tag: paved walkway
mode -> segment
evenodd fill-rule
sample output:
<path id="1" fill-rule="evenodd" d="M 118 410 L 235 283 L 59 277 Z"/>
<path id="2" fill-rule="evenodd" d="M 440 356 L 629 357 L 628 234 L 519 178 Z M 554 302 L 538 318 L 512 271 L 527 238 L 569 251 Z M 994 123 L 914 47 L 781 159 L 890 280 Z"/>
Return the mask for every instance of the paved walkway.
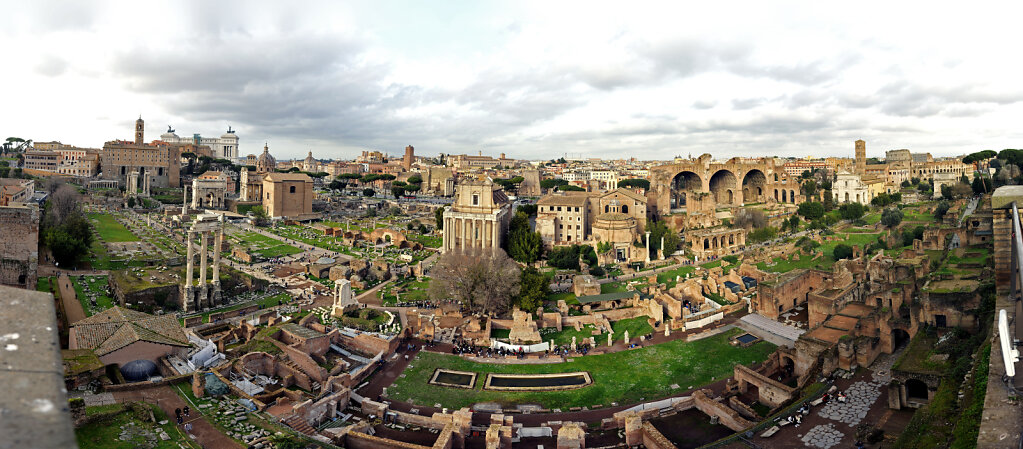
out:
<path id="1" fill-rule="evenodd" d="M 76 322 L 86 318 L 86 314 L 80 302 L 77 298 L 76 292 L 70 279 L 66 273 L 62 273 L 57 279 L 59 289 L 62 303 L 69 327 Z"/>

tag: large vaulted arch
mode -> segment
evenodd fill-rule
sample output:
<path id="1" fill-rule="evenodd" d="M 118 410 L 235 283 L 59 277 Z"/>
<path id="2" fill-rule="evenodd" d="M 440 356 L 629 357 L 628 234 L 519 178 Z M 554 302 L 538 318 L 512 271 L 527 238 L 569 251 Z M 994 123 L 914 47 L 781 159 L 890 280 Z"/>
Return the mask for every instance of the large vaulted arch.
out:
<path id="1" fill-rule="evenodd" d="M 722 169 L 714 173 L 711 177 L 709 183 L 710 190 L 714 197 L 716 202 L 720 205 L 730 205 L 734 199 L 734 195 L 737 189 L 737 178 L 731 171 Z"/>
<path id="2" fill-rule="evenodd" d="M 764 188 L 767 182 L 767 177 L 763 172 L 757 169 L 754 169 L 749 171 L 744 175 L 742 183 L 743 201 L 745 203 L 756 202 L 763 202 Z"/>
<path id="3" fill-rule="evenodd" d="M 702 180 L 699 175 L 691 171 L 682 171 L 673 177 L 671 185 L 671 208 L 678 208 L 686 206 L 688 196 L 693 192 L 699 192 L 702 188 Z"/>

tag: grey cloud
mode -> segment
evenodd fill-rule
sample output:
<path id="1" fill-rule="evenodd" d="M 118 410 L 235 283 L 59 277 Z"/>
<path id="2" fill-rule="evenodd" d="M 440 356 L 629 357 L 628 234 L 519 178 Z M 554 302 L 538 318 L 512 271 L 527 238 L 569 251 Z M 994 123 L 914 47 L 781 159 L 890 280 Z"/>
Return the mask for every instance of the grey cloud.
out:
<path id="1" fill-rule="evenodd" d="M 975 116 L 988 109 L 985 105 L 1006 105 L 1023 101 L 1023 92 L 996 93 L 979 86 L 969 85 L 945 86 L 927 86 L 915 84 L 905 80 L 901 80 L 881 87 L 877 93 L 881 111 L 889 115 L 917 117 L 925 117 L 943 114 L 957 117 L 966 116 Z"/>
<path id="2" fill-rule="evenodd" d="M 68 63 L 64 59 L 51 55 L 46 55 L 34 68 L 36 73 L 46 76 L 52 77 L 61 75 L 67 71 Z"/>
<path id="3" fill-rule="evenodd" d="M 766 99 L 761 97 L 762 98 L 756 98 L 736 99 L 732 100 L 732 105 L 733 109 L 738 110 L 742 110 L 753 109 L 766 103 Z"/>
<path id="4" fill-rule="evenodd" d="M 691 105 L 696 109 L 704 110 L 714 108 L 717 104 L 717 100 L 698 100 Z"/>

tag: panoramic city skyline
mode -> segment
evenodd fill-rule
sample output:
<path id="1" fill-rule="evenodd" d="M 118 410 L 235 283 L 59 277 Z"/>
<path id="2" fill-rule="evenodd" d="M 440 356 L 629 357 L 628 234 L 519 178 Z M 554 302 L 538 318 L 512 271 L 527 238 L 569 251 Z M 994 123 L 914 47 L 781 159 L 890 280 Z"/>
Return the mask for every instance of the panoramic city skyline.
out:
<path id="1" fill-rule="evenodd" d="M 1011 79 L 1020 64 L 1012 59 L 1012 13 L 1006 7 L 934 10 L 888 4 L 857 4 L 855 8 L 830 8 L 811 3 L 682 6 L 673 4 L 618 5 L 519 3 L 425 5 L 414 3 L 309 4 L 299 8 L 269 3 L 189 3 L 57 5 L 43 2 L 7 5 L 13 24 L 0 32 L 0 40 L 24 71 L 7 70 L 9 107 L 0 116 L 8 135 L 96 148 L 113 139 L 130 139 L 134 120 L 141 114 L 147 125 L 146 141 L 155 139 L 170 125 L 181 135 L 220 136 L 231 126 L 241 138 L 241 155 L 258 154 L 266 141 L 277 158 L 352 158 L 367 148 L 397 155 L 410 143 L 419 154 L 501 154 L 520 159 L 545 159 L 564 156 L 659 159 L 707 153 L 723 158 L 735 156 L 850 156 L 854 139 L 866 139 L 868 157 L 882 157 L 885 150 L 904 148 L 943 157 L 1012 147 L 1023 135 L 1013 124 L 1022 111 L 1023 91 Z"/>

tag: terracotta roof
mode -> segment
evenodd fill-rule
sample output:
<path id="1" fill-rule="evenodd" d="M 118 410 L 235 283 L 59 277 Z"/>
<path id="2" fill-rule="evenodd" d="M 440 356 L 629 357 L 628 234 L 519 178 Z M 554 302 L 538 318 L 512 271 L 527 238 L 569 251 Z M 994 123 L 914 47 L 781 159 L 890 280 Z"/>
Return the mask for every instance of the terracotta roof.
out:
<path id="1" fill-rule="evenodd" d="M 116 306 L 105 311 L 74 323 L 75 337 L 78 349 L 93 349 L 98 356 L 105 355 L 138 341 L 144 341 L 175 346 L 190 346 L 187 339 L 178 322 L 172 315 L 156 316 Z"/>
<path id="2" fill-rule="evenodd" d="M 568 206 L 586 206 L 588 200 L 588 196 L 578 195 L 546 195 L 536 202 L 539 205 Z"/>
<path id="3" fill-rule="evenodd" d="M 268 173 L 264 178 L 264 179 L 273 181 L 277 182 L 282 181 L 297 181 L 312 182 L 312 179 L 308 175 L 301 173 L 275 173 Z"/>
<path id="4" fill-rule="evenodd" d="M 619 193 L 623 195 L 631 198 L 638 201 L 646 202 L 646 197 L 639 194 L 629 189 L 623 188 L 617 188 L 601 196 L 604 197 L 611 195 L 615 193 Z"/>

